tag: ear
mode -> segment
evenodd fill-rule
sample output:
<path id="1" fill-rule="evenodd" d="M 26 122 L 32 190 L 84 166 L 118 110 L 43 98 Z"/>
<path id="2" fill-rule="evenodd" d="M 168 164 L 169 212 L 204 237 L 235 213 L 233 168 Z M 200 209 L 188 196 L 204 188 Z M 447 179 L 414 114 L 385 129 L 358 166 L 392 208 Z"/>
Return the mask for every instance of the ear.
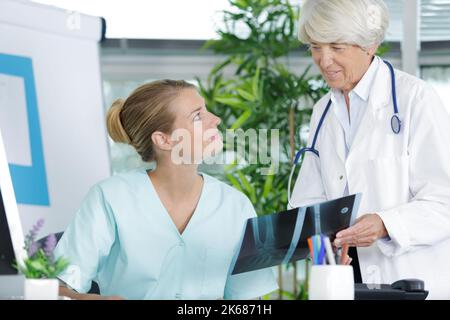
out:
<path id="1" fill-rule="evenodd" d="M 159 131 L 155 131 L 151 136 L 152 141 L 154 146 L 158 149 L 164 150 L 165 151 L 169 151 L 171 150 L 173 146 L 173 142 L 171 141 L 170 136 L 164 133 Z"/>
<path id="2" fill-rule="evenodd" d="M 379 45 L 375 45 L 371 47 L 370 47 L 366 50 L 368 54 L 368 55 L 373 56 L 375 55 L 378 49 Z"/>

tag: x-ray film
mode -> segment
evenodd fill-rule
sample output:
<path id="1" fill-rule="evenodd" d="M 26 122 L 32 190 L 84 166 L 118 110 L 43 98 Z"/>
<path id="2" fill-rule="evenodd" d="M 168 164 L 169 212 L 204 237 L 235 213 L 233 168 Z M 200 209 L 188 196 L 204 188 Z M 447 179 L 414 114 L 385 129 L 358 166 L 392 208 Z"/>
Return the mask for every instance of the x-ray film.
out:
<path id="1" fill-rule="evenodd" d="M 273 214 L 248 219 L 243 232 L 240 248 L 233 260 L 230 270 L 232 274 L 237 274 L 287 263 L 307 258 L 309 252 L 307 239 L 315 234 L 325 234 L 333 241 L 338 231 L 348 228 L 354 222 L 358 209 L 361 195 L 357 194 L 305 207 L 297 208 Z"/>

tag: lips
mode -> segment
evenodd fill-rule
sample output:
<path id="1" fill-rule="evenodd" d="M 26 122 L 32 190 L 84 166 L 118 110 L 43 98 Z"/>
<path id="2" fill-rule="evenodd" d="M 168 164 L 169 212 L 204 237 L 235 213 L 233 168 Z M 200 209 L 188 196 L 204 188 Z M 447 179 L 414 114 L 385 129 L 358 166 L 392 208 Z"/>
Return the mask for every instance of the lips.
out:
<path id="1" fill-rule="evenodd" d="M 217 133 L 213 135 L 210 139 L 212 141 L 214 141 L 218 139 L 219 138 L 219 134 Z"/>
<path id="2" fill-rule="evenodd" d="M 328 79 L 335 80 L 339 75 L 341 71 L 326 71 L 325 74 Z"/>

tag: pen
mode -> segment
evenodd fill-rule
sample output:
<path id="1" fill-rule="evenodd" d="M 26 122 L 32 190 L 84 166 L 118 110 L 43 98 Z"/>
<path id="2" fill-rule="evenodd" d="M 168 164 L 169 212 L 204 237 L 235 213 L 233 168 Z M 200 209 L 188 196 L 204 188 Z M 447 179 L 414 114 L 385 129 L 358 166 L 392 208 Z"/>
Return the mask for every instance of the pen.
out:
<path id="1" fill-rule="evenodd" d="M 333 255 L 333 252 L 331 244 L 329 237 L 324 237 L 325 248 L 328 262 L 331 265 L 336 265 L 336 261 Z"/>
<path id="2" fill-rule="evenodd" d="M 312 243 L 312 241 L 311 236 L 309 239 L 308 237 L 307 243 L 308 241 L 308 246 L 310 251 L 310 255 L 313 263 L 314 265 L 314 251 Z"/>
<path id="3" fill-rule="evenodd" d="M 315 263 L 313 264 L 319 264 L 319 254 L 320 244 L 318 240 L 318 236 L 316 235 L 314 235 L 313 238 L 313 245 L 314 251 Z"/>
<path id="4" fill-rule="evenodd" d="M 325 264 L 325 256 L 326 250 L 324 242 L 324 236 L 321 234 L 316 237 L 318 237 L 318 241 L 320 245 L 319 254 L 318 264 L 322 265 Z"/>

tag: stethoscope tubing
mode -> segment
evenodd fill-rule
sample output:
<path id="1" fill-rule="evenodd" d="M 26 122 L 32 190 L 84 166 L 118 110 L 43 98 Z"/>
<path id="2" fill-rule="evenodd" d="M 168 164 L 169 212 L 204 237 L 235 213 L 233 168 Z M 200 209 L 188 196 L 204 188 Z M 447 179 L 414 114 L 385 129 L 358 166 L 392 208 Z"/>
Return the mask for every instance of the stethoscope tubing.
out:
<path id="1" fill-rule="evenodd" d="M 319 151 L 315 148 L 318 137 L 322 126 L 328 112 L 332 104 L 331 98 L 330 99 L 320 119 L 316 130 L 314 136 L 311 147 L 306 147 L 299 150 L 296 154 L 290 173 L 288 181 L 288 206 L 292 208 L 296 207 L 291 203 L 291 185 L 296 166 L 300 160 L 301 156 L 309 152 L 314 153 L 319 159 L 320 157 Z M 391 119 L 391 128 L 394 134 L 399 134 L 401 130 L 401 121 L 398 114 L 398 110 L 396 88 L 395 72 L 393 67 L 388 61 L 384 60 L 383 61 L 388 67 L 390 71 L 391 79 L 392 98 L 393 104 L 394 113 Z"/>

